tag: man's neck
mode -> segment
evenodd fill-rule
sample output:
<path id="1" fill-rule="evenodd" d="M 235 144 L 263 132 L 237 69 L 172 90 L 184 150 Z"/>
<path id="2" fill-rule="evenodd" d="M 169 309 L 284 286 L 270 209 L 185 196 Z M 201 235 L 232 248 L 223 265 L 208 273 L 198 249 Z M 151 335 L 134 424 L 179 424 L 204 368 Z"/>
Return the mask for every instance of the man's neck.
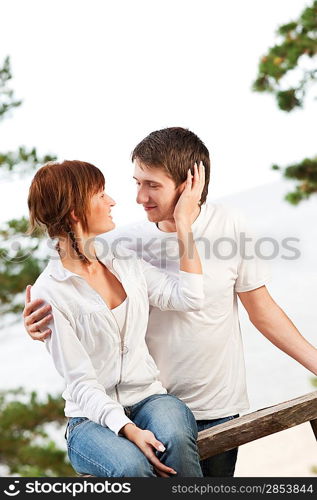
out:
<path id="1" fill-rule="evenodd" d="M 164 232 L 176 232 L 176 226 L 175 221 L 172 217 L 171 219 L 164 220 L 157 223 L 156 224 L 158 229 Z M 201 210 L 201 206 L 198 206 L 195 212 L 192 217 L 191 224 L 196 220 L 199 215 Z"/>

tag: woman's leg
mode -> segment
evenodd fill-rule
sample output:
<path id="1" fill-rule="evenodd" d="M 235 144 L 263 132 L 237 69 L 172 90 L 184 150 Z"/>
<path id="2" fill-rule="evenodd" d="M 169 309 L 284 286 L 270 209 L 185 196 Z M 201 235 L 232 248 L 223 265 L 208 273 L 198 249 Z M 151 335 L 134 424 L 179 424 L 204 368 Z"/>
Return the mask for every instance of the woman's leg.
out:
<path id="1" fill-rule="evenodd" d="M 187 477 L 202 477 L 202 473 L 199 461 L 199 455 L 196 441 L 197 439 L 197 425 L 194 416 L 187 406 L 174 396 L 163 394 L 165 395 L 154 395 L 149 397 L 137 404 L 127 408 L 129 417 L 138 427 L 152 431 L 157 439 L 163 443 L 166 449 L 164 452 L 157 452 L 158 458 L 166 465 L 175 469 L 178 476 Z"/>
<path id="2" fill-rule="evenodd" d="M 118 436 L 112 431 L 83 417 L 76 417 L 70 419 L 67 431 L 68 456 L 73 467 L 78 473 L 84 474 L 88 474 L 99 477 L 154 477 L 156 476 L 151 465 L 143 453 L 131 442 L 122 436 Z"/>

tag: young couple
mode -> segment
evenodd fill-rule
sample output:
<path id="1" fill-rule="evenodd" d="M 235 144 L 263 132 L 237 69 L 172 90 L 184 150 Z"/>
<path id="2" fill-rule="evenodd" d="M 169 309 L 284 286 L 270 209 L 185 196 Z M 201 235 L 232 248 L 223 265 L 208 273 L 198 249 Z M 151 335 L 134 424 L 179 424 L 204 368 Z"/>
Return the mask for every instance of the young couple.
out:
<path id="1" fill-rule="evenodd" d="M 32 302 L 29 287 L 24 315 L 26 329 L 33 339 L 46 340 L 57 369 L 65 378 L 66 414 L 69 418 L 67 430 L 68 449 L 71 463 L 78 472 L 101 476 L 169 476 L 175 474 L 187 476 L 233 476 L 237 454 L 237 448 L 205 460 L 200 465 L 195 441 L 197 432 L 236 417 L 248 408 L 242 343 L 238 315 L 238 296 L 255 327 L 274 344 L 317 375 L 317 349 L 306 341 L 283 311 L 272 299 L 266 287 L 269 278 L 266 267 L 254 252 L 240 248 L 242 240 L 254 244 L 243 218 L 220 206 L 206 203 L 210 171 L 209 153 L 202 141 L 194 133 L 181 128 L 168 128 L 151 133 L 133 150 L 134 175 L 137 185 L 137 202 L 144 206 L 148 221 L 114 231 L 109 209 L 114 203 L 104 192 L 104 179 L 99 169 L 80 162 L 66 162 L 44 166 L 35 176 L 30 190 L 29 201 L 31 223 L 46 226 L 49 236 L 59 238 L 58 257 L 53 258 L 32 289 Z M 147 261 L 136 259 L 137 253 Z"/>

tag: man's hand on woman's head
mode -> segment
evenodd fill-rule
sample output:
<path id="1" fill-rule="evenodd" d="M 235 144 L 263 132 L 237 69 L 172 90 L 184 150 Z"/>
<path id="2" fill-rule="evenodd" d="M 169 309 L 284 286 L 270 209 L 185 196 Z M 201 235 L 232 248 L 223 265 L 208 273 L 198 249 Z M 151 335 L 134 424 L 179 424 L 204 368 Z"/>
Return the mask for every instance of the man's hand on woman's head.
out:
<path id="1" fill-rule="evenodd" d="M 42 341 L 46 338 L 51 334 L 51 330 L 47 326 L 50 322 L 52 320 L 51 307 L 49 304 L 45 304 L 44 306 L 40 307 L 45 301 L 41 299 L 36 299 L 31 302 L 31 285 L 28 285 L 26 289 L 25 306 L 23 311 L 24 325 L 27 332 L 33 340 L 38 340 Z"/>

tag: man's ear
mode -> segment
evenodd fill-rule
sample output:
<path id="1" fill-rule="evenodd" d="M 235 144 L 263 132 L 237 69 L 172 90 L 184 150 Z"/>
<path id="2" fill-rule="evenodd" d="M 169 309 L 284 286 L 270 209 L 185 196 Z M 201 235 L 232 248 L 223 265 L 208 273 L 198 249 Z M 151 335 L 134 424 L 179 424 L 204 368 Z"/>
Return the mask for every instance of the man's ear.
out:
<path id="1" fill-rule="evenodd" d="M 177 188 L 178 192 L 178 193 L 180 196 L 185 188 L 186 184 L 186 180 L 184 181 L 180 184 L 179 185 Z"/>
<path id="2" fill-rule="evenodd" d="M 187 179 L 183 181 L 177 188 L 179 196 L 180 196 L 185 188 L 187 180 Z M 191 174 L 192 176 L 192 180 L 193 178 L 193 174 Z"/>

